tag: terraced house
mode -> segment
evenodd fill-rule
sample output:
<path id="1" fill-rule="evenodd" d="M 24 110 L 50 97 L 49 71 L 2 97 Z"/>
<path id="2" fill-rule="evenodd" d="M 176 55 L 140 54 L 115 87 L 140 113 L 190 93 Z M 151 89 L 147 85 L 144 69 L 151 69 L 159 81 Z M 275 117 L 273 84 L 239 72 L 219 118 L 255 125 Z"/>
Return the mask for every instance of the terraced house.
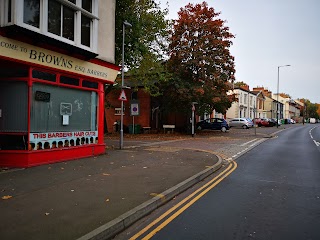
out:
<path id="1" fill-rule="evenodd" d="M 249 86 L 245 85 L 247 86 L 236 87 L 232 90 L 230 92 L 231 95 L 233 93 L 237 95 L 238 101 L 232 103 L 232 106 L 228 109 L 226 113 L 226 117 L 227 119 L 236 118 L 249 118 L 253 119 L 255 116 L 254 108 L 255 110 L 257 103 L 257 95 L 253 93 L 249 90 Z"/>
<path id="2" fill-rule="evenodd" d="M 115 26 L 115 0 L 0 0 L 0 166 L 6 166 L 25 167 L 101 154 L 105 152 L 105 144 L 103 139 L 104 127 L 104 85 L 113 83 L 120 68 L 114 64 Z"/>

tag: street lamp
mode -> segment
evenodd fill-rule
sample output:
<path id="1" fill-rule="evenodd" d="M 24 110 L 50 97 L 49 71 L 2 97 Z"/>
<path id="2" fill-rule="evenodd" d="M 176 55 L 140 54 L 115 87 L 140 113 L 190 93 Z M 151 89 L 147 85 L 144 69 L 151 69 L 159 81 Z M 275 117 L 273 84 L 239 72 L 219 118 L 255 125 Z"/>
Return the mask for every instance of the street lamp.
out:
<path id="1" fill-rule="evenodd" d="M 279 69 L 282 67 L 288 67 L 292 65 L 281 65 L 283 66 L 278 66 L 278 72 L 277 87 L 277 127 L 278 129 L 279 113 Z"/>
<path id="2" fill-rule="evenodd" d="M 121 89 L 125 88 L 124 87 L 124 57 L 125 33 L 125 29 L 126 27 L 130 27 L 131 29 L 132 25 L 130 23 L 125 20 L 123 23 L 123 27 L 122 32 L 123 30 L 122 48 L 122 65 L 121 69 L 122 75 Z M 123 147 L 123 115 L 124 101 L 121 101 L 121 114 L 120 131 L 120 149 L 124 148 Z"/>

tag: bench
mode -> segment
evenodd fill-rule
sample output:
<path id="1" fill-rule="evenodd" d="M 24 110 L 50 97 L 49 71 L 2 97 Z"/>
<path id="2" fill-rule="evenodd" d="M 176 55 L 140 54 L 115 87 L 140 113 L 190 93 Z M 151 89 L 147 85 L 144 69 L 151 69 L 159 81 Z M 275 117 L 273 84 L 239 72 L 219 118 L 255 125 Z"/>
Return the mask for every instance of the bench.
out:
<path id="1" fill-rule="evenodd" d="M 171 129 L 172 134 L 173 133 L 175 128 L 175 125 L 163 125 L 164 133 L 166 132 L 166 129 Z"/>
<path id="2" fill-rule="evenodd" d="M 143 133 L 150 133 L 151 127 L 142 127 L 143 131 Z"/>

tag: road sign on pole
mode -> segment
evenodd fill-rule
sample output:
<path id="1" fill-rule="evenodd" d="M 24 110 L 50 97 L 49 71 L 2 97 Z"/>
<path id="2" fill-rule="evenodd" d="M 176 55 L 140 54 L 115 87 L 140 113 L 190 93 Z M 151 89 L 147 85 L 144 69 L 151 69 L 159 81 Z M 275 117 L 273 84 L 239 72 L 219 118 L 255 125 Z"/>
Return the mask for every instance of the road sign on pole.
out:
<path id="1" fill-rule="evenodd" d="M 118 100 L 123 101 L 127 101 L 127 98 L 124 90 L 122 88 L 121 93 L 118 99 Z"/>
<path id="2" fill-rule="evenodd" d="M 140 106 L 139 101 L 135 100 L 132 100 L 131 103 L 131 108 L 130 108 L 131 110 L 130 115 L 133 116 L 139 116 L 140 114 Z"/>

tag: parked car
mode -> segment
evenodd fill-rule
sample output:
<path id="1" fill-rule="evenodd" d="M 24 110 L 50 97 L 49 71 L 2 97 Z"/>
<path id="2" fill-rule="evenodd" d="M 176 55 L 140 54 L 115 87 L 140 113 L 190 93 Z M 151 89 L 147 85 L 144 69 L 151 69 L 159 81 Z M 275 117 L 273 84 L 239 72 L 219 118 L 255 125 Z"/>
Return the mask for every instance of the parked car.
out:
<path id="1" fill-rule="evenodd" d="M 275 123 L 273 123 L 270 119 L 266 118 L 255 118 L 255 124 L 259 126 L 258 127 L 264 126 L 267 127 L 271 127 L 275 125 Z"/>
<path id="2" fill-rule="evenodd" d="M 278 119 L 278 126 L 282 125 L 282 123 L 281 119 Z M 276 118 L 272 118 L 272 119 L 274 122 L 276 126 L 277 120 Z"/>
<path id="3" fill-rule="evenodd" d="M 290 119 L 284 119 L 284 123 L 287 124 L 293 124 L 296 122 L 294 120 L 289 118 Z"/>
<path id="4" fill-rule="evenodd" d="M 253 127 L 253 123 L 247 119 L 245 118 L 234 118 L 229 120 L 229 125 L 231 129 L 231 127 L 247 129 L 251 127 Z"/>
<path id="5" fill-rule="evenodd" d="M 310 118 L 309 122 L 313 124 L 316 123 L 316 119 L 314 118 Z"/>
<path id="6" fill-rule="evenodd" d="M 219 118 L 212 118 L 204 120 L 203 120 L 197 123 L 196 126 L 198 130 L 208 129 L 211 130 L 220 130 L 223 132 L 225 132 L 230 129 L 229 125 L 225 119 Z"/>
<path id="7" fill-rule="evenodd" d="M 254 125 L 253 120 L 250 118 L 246 118 L 248 121 L 252 123 L 252 127 Z"/>

